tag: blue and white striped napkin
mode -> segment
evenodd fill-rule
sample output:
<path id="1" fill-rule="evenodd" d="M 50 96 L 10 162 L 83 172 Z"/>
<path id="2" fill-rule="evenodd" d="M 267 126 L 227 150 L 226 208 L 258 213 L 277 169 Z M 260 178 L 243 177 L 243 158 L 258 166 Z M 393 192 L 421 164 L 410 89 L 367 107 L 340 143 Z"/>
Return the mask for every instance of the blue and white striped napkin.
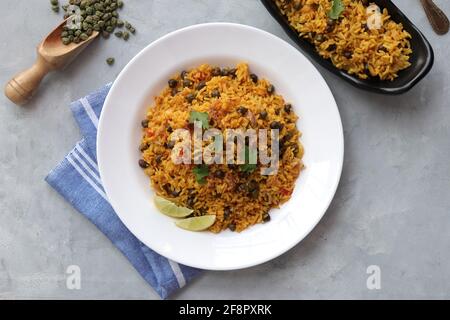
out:
<path id="1" fill-rule="evenodd" d="M 96 138 L 99 118 L 106 96 L 112 84 L 108 84 L 101 89 L 71 104 L 71 109 L 84 137 L 56 168 L 50 172 L 46 179 L 48 183 L 81 213 L 97 226 L 128 259 L 145 280 L 153 287 L 163 300 L 182 287 L 201 271 L 200 270 L 181 265 L 157 254 L 142 243 L 128 230 L 118 217 L 109 203 L 101 182 L 96 161 Z"/>

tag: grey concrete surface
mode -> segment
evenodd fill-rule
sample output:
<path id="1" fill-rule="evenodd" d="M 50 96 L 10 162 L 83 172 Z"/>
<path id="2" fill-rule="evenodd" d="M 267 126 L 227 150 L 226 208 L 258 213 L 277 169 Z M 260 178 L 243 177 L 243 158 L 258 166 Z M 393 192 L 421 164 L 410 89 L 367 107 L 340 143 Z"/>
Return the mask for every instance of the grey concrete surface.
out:
<path id="1" fill-rule="evenodd" d="M 450 35 L 440 37 L 434 34 L 417 0 L 395 0 L 395 2 L 426 35 L 435 49 L 436 59 L 434 69 L 420 84 L 407 94 L 391 97 L 372 94 L 356 89 L 319 67 L 335 96 L 339 106 L 345 131 L 346 151 L 343 175 L 336 197 L 324 218 L 311 234 L 299 245 L 274 261 L 249 269 L 231 272 L 207 272 L 173 298 L 267 299 L 358 298 L 364 299 L 417 298 L 450 298 L 450 61 Z M 218 21 L 238 22 L 261 28 L 289 41 L 284 33 L 257 0 L 128 0 L 123 15 L 137 26 L 138 35 L 125 44 L 116 39 L 94 43 L 68 68 L 47 78 L 32 102 L 27 107 L 17 107 L 0 95 L 0 299 L 22 299 L 129 298 L 158 299 L 158 297 L 127 261 L 94 226 L 73 209 L 44 182 L 44 177 L 64 156 L 79 138 L 79 132 L 68 107 L 69 102 L 114 79 L 125 64 L 146 45 L 168 32 L 196 23 Z M 2 86 L 16 72 L 31 65 L 35 57 L 34 46 L 61 18 L 49 10 L 48 0 L 3 0 L 0 15 L 4 27 L 0 28 L 0 82 Z M 70 265 L 80 265 L 82 272 L 82 290 L 67 290 L 65 269 Z M 368 290 L 366 286 L 366 269 L 370 264 L 381 267 L 381 290 Z M 116 56 L 116 65 L 111 68 L 104 63 L 107 56 Z M 450 1 L 435 0 L 449 15 Z"/>

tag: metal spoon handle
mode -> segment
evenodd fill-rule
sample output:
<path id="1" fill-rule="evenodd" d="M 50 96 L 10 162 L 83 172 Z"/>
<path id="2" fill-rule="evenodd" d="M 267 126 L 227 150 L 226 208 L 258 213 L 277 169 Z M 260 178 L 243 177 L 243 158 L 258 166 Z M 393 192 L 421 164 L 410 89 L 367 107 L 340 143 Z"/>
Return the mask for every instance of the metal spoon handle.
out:
<path id="1" fill-rule="evenodd" d="M 420 0 L 423 6 L 427 16 L 435 32 L 440 35 L 446 34 L 449 30 L 450 23 L 448 18 L 442 10 L 431 0 Z"/>

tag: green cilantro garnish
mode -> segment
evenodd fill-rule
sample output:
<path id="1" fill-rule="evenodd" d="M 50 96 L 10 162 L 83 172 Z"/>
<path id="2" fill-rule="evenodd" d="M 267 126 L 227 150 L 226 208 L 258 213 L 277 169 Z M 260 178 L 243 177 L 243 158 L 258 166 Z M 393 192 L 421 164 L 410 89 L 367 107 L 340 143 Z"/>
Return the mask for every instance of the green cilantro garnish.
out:
<path id="1" fill-rule="evenodd" d="M 193 168 L 193 172 L 195 176 L 196 181 L 200 184 L 204 184 L 206 183 L 206 179 L 205 179 L 209 174 L 209 169 L 207 165 L 200 165 Z"/>
<path id="2" fill-rule="evenodd" d="M 190 123 L 194 123 L 196 121 L 200 121 L 202 124 L 202 128 L 204 129 L 208 129 L 209 127 L 209 116 L 207 112 L 190 111 L 189 120 Z"/>
<path id="3" fill-rule="evenodd" d="M 240 170 L 243 172 L 245 172 L 252 173 L 256 168 L 256 164 L 244 164 L 240 166 Z"/>
<path id="4" fill-rule="evenodd" d="M 332 0 L 332 6 L 329 12 L 328 13 L 328 17 L 331 19 L 335 20 L 339 19 L 340 15 L 341 15 L 345 8 L 344 4 L 343 4 L 342 0 Z"/>
<path id="5" fill-rule="evenodd" d="M 257 166 L 256 164 L 252 164 L 248 163 L 250 162 L 251 155 L 253 155 L 254 151 L 252 151 L 252 154 L 250 154 L 250 150 L 251 151 L 248 146 L 245 146 L 245 164 L 240 165 L 240 171 L 248 173 L 252 173 L 256 168 Z"/>

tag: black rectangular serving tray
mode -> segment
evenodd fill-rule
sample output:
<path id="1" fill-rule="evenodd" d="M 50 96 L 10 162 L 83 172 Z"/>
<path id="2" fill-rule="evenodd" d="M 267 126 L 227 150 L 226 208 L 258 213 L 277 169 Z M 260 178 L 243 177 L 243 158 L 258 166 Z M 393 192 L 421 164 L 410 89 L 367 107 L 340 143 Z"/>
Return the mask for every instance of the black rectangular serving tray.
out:
<path id="1" fill-rule="evenodd" d="M 305 39 L 299 37 L 298 31 L 291 27 L 286 17 L 281 13 L 273 0 L 261 0 L 265 7 L 281 26 L 287 34 L 300 48 L 308 57 L 318 63 L 329 71 L 355 86 L 359 88 L 373 92 L 385 94 L 402 94 L 409 90 L 428 74 L 432 67 L 434 62 L 434 55 L 432 47 L 425 37 L 419 30 L 391 0 L 372 0 L 371 2 L 375 3 L 382 8 L 386 7 L 393 21 L 403 24 L 405 30 L 411 34 L 412 39 L 410 40 L 413 52 L 410 58 L 411 66 L 408 68 L 399 72 L 398 77 L 393 81 L 372 78 L 364 80 L 359 78 L 355 75 L 351 75 L 346 72 L 335 67 L 330 60 L 322 58 L 316 51 L 315 46 Z"/>

